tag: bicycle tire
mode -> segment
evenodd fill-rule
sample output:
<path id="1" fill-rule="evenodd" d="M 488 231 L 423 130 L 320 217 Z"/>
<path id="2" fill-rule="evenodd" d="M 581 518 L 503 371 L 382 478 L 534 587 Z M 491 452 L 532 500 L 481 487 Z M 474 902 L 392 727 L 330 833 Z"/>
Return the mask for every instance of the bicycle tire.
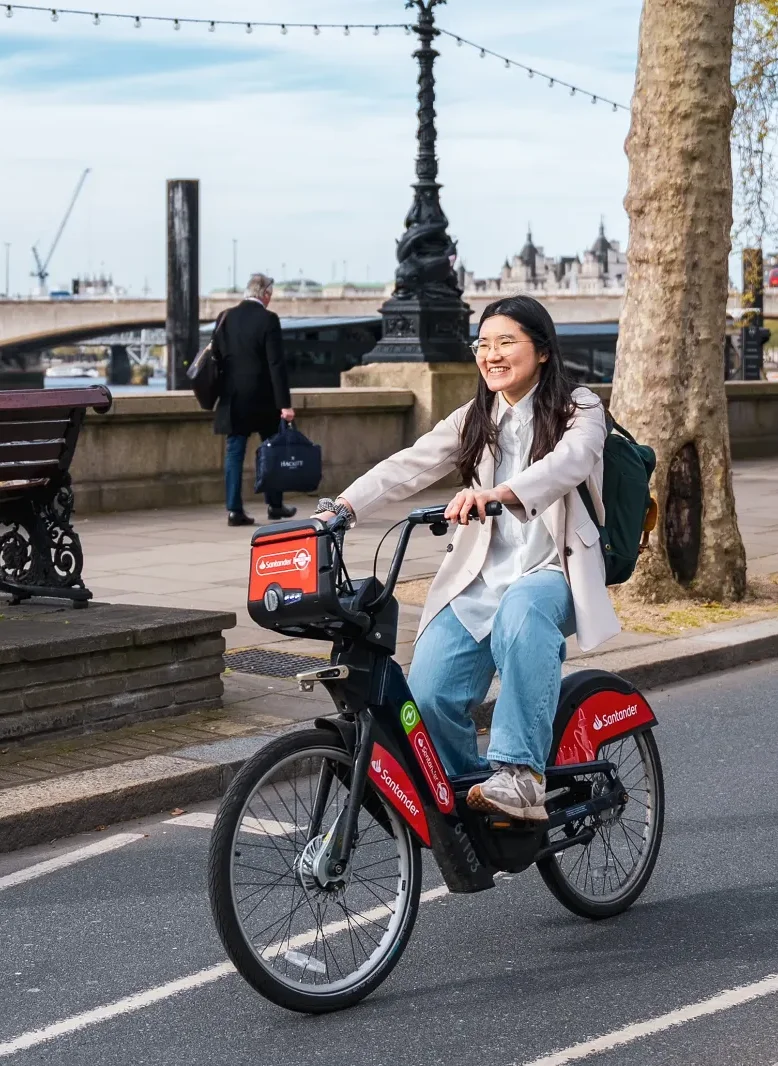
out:
<path id="1" fill-rule="evenodd" d="M 290 986 L 289 980 L 279 978 L 259 956 L 249 941 L 236 909 L 232 878 L 232 862 L 242 816 L 251 797 L 279 766 L 294 757 L 311 758 L 306 752 L 332 752 L 342 764 L 344 756 L 351 758 L 341 740 L 330 731 L 317 728 L 295 732 L 273 741 L 247 761 L 235 777 L 223 799 L 213 828 L 208 859 L 208 887 L 214 922 L 227 954 L 243 978 L 264 997 L 284 1008 L 298 1012 L 316 1014 L 345 1009 L 361 1001 L 385 980 L 399 961 L 410 937 L 418 911 L 421 886 L 421 856 L 419 846 L 407 826 L 377 792 L 373 793 L 380 801 L 393 830 L 399 853 L 403 849 L 407 857 L 408 871 L 404 907 L 393 938 L 385 947 L 375 965 L 349 988 L 327 993 Z"/>
<path id="2" fill-rule="evenodd" d="M 660 757 L 653 733 L 648 730 L 635 735 L 636 747 L 645 749 L 645 759 L 651 778 L 653 813 L 646 853 L 637 876 L 627 882 L 623 892 L 612 895 L 608 900 L 598 901 L 575 888 L 555 855 L 538 862 L 537 867 L 543 881 L 558 901 L 575 915 L 593 920 L 603 920 L 622 913 L 632 906 L 645 889 L 652 875 L 658 856 L 662 840 L 664 817 L 664 783 Z M 548 834 L 544 839 L 544 846 L 550 843 Z M 588 844 L 583 850 L 592 846 Z"/>

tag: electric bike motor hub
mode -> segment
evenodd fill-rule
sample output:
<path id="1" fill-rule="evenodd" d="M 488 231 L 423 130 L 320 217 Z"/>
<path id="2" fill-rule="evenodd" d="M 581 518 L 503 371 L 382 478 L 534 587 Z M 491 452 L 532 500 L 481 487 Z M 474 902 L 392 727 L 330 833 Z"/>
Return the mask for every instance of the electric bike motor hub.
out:
<path id="1" fill-rule="evenodd" d="M 294 861 L 293 870 L 299 884 L 308 895 L 315 896 L 328 895 L 332 896 L 346 891 L 351 879 L 351 863 L 333 878 L 329 877 L 326 870 L 328 835 L 319 834 L 309 841 L 301 853 Z"/>

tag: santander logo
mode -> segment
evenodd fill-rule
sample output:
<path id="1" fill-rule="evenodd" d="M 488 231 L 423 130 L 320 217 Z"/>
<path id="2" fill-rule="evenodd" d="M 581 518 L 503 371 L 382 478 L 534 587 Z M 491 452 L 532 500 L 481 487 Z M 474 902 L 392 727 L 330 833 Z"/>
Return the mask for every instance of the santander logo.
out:
<path id="1" fill-rule="evenodd" d="M 442 770 L 433 757 L 425 734 L 419 731 L 415 738 L 415 743 L 422 759 L 422 767 L 426 772 L 428 780 L 436 795 L 440 805 L 445 809 L 451 804 L 451 796 L 449 787 L 441 778 Z"/>
<path id="2" fill-rule="evenodd" d="M 386 769 L 382 767 L 380 758 L 371 761 L 371 766 L 373 770 L 380 779 L 393 793 L 397 798 L 406 808 L 413 817 L 419 814 L 419 809 L 410 797 L 409 798 L 400 785 L 394 780 Z"/>
<path id="3" fill-rule="evenodd" d="M 293 569 L 306 570 L 311 562 L 311 554 L 305 549 L 301 549 L 292 556 L 283 553 L 275 556 L 268 556 L 258 559 L 255 568 L 257 573 L 261 574 L 270 571 L 284 572 Z"/>
<path id="4" fill-rule="evenodd" d="M 595 731 L 599 731 L 606 728 L 638 715 L 638 705 L 635 703 L 628 706 L 621 710 L 606 714 L 601 717 L 597 713 L 592 722 L 592 726 Z"/>

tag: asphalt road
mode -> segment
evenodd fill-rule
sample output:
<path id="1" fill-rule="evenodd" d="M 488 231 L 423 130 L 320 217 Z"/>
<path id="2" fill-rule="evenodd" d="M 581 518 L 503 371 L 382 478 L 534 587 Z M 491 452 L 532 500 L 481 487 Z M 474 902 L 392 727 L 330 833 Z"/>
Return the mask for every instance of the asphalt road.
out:
<path id="1" fill-rule="evenodd" d="M 349 1012 L 314 1018 L 287 1013 L 259 998 L 238 976 L 210 970 L 225 960 L 207 908 L 204 869 L 209 830 L 155 818 L 0 858 L 0 1057 L 20 1066 L 238 1066 L 439 1066 L 559 1066 L 573 1060 L 604 1066 L 771 1066 L 778 1063 L 778 977 L 778 908 L 778 664 L 767 663 L 648 694 L 661 722 L 657 735 L 666 775 L 667 815 L 664 844 L 652 882 L 634 909 L 619 918 L 596 924 L 573 917 L 552 898 L 534 870 L 499 880 L 494 890 L 471 897 L 445 896 L 423 903 L 410 946 L 389 980 L 363 1004 Z M 138 835 L 115 849 L 15 884 L 8 879 L 47 859 L 69 860 L 75 850 L 110 840 L 120 834 Z M 628 1025 L 623 1044 L 605 1051 L 586 1043 Z M 671 1013 L 675 1026 L 660 1021 L 643 1037 L 638 1026 Z M 159 986 L 200 973 L 176 994 Z M 431 861 L 425 870 L 425 888 L 441 883 Z M 45 1043 L 33 1034 L 61 1022 Z"/>

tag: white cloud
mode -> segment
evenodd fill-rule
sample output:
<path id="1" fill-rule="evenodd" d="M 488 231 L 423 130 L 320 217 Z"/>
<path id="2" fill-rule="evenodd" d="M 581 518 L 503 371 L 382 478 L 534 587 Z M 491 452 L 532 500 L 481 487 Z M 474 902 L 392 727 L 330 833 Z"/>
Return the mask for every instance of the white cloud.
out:
<path id="1" fill-rule="evenodd" d="M 166 178 L 195 176 L 201 180 L 202 290 L 227 283 L 233 236 L 239 239 L 239 275 L 257 268 L 330 279 L 333 264 L 358 279 L 392 276 L 394 245 L 411 199 L 415 128 L 415 73 L 410 40 L 401 32 L 392 34 L 291 31 L 287 34 L 184 28 L 180 33 L 146 22 L 141 31 L 106 21 L 98 28 L 64 17 L 55 25 L 42 16 L 20 14 L 0 31 L 0 132 L 5 156 L 0 189 L 0 241 L 12 241 L 13 290 L 27 290 L 33 240 L 50 241 L 82 167 L 94 168 L 52 264 L 52 283 L 102 265 L 138 293 L 147 278 L 154 292 L 164 291 Z M 627 238 L 622 202 L 627 177 L 623 146 L 628 116 L 582 101 L 444 39 L 439 45 L 437 110 L 443 205 L 468 266 L 482 273 L 497 272 L 504 256 L 519 249 L 529 219 L 538 242 L 555 254 L 579 251 L 593 240 L 601 212 L 613 237 Z M 440 25 L 596 92 L 629 102 L 638 6 L 618 0 L 560 1 L 538 12 L 528 0 L 458 0 L 438 9 Z M 138 12 L 246 17 L 311 21 L 322 16 L 320 3 L 265 0 L 262 5 L 227 0 L 134 0 Z M 400 0 L 329 0 L 328 21 L 403 21 L 409 17 Z M 123 0 L 110 0 L 103 8 L 126 10 Z"/>

